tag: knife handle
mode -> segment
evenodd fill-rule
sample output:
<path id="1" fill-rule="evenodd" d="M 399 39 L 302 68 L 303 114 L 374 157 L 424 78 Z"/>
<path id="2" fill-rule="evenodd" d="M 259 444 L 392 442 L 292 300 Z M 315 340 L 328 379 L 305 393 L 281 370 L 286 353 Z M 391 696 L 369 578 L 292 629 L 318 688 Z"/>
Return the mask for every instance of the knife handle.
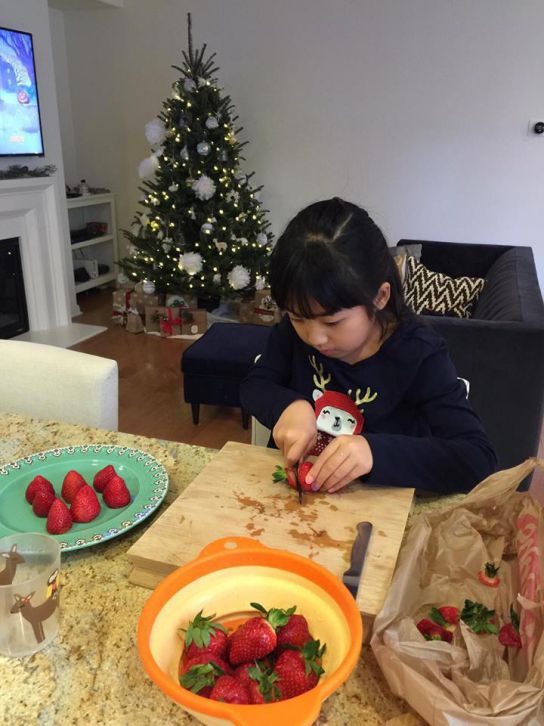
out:
<path id="1" fill-rule="evenodd" d="M 350 561 L 350 568 L 345 572 L 345 576 L 354 575 L 359 576 L 361 573 L 361 563 L 364 558 L 372 532 L 373 526 L 371 522 L 365 521 L 357 523 L 357 534 L 351 550 Z"/>

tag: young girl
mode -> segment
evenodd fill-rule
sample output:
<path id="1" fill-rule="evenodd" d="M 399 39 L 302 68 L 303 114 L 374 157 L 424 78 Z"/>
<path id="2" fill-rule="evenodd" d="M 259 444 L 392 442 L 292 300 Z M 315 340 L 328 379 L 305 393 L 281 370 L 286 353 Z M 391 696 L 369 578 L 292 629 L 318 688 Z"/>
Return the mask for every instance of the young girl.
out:
<path id="1" fill-rule="evenodd" d="M 289 223 L 271 255 L 270 279 L 272 296 L 286 315 L 271 332 L 268 345 L 241 388 L 242 406 L 272 431 L 272 438 L 290 467 L 309 456 L 317 457 L 308 478 L 313 490 L 336 492 L 357 477 L 371 484 L 414 487 L 442 493 L 468 490 L 496 469 L 496 457 L 478 417 L 466 399 L 466 390 L 448 355 L 444 341 L 405 307 L 398 273 L 382 233 L 365 210 L 337 198 L 307 206 Z"/>

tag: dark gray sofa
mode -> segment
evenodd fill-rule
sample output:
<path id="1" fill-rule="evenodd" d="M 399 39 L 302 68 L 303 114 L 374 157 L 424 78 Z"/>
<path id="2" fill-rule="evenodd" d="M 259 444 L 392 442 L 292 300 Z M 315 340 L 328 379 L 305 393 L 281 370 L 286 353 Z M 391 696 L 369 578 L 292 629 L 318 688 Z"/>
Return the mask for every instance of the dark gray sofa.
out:
<path id="1" fill-rule="evenodd" d="M 418 240 L 400 240 L 397 245 L 422 244 L 421 261 L 428 269 L 455 277 L 465 275 L 486 278 L 486 284 L 469 319 L 421 315 L 445 339 L 459 376 L 470 381 L 470 401 L 482 420 L 497 453 L 500 469 L 509 468 L 537 454 L 544 411 L 544 306 L 531 247 L 442 242 Z"/>

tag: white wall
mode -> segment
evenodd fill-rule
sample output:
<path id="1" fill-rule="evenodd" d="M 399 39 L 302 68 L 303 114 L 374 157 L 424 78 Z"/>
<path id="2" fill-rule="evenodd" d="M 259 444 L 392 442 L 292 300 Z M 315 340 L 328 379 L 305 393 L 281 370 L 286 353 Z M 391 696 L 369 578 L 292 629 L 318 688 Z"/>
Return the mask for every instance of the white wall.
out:
<path id="1" fill-rule="evenodd" d="M 65 25 L 75 141 L 76 171 L 71 183 L 84 176 L 90 184 L 111 186 L 118 194 L 119 226 L 127 226 L 137 206 L 137 164 L 149 151 L 142 128 L 159 110 L 178 74 L 169 65 L 181 62 L 180 51 L 186 47 L 185 11 L 192 11 L 195 45 L 206 42 L 217 54 L 220 81 L 233 100 L 245 129 L 247 170 L 256 170 L 256 181 L 265 185 L 263 200 L 277 233 L 296 210 L 315 199 L 338 194 L 366 206 L 393 245 L 401 237 L 475 242 L 528 244 L 533 246 L 544 290 L 544 138 L 527 135 L 528 119 L 544 118 L 544 99 L 542 95 L 544 6 L 539 0 L 244 0 L 126 0 L 124 9 L 65 12 Z"/>
<path id="2" fill-rule="evenodd" d="M 66 246 L 66 254 L 63 273 L 65 277 L 68 299 L 66 304 L 73 314 L 79 312 L 75 297 L 69 240 L 68 220 L 65 202 L 65 183 L 57 97 L 53 59 L 48 5 L 46 0 L 2 0 L 0 4 L 0 25 L 7 27 L 32 33 L 35 59 L 45 156 L 37 157 L 0 158 L 0 168 L 5 169 L 14 164 L 26 165 L 32 168 L 51 164 L 56 165 L 55 184 L 59 222 Z"/>

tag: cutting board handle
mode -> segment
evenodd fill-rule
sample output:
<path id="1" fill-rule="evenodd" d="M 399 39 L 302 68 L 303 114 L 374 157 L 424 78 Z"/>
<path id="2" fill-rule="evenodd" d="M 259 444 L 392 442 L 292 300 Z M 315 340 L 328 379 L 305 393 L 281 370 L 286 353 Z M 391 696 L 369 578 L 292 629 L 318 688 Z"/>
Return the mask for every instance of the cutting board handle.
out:
<path id="1" fill-rule="evenodd" d="M 238 549 L 252 549 L 257 550 L 266 549 L 266 546 L 257 540 L 251 538 L 241 537 L 226 537 L 215 540 L 204 547 L 199 554 L 197 559 L 226 552 L 231 552 Z"/>

